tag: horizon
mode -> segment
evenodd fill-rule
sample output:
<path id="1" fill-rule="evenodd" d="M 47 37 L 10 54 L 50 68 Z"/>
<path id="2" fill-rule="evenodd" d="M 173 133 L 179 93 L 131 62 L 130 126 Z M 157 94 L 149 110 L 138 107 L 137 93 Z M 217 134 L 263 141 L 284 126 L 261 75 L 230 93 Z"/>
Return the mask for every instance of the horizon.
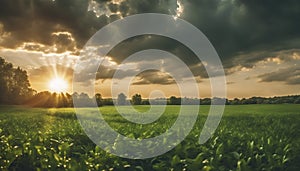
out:
<path id="1" fill-rule="evenodd" d="M 113 97 L 108 97 L 102 96 L 101 92 L 95 92 L 94 96 L 84 92 L 75 92 L 71 93 L 67 92 L 53 92 L 46 90 L 45 91 L 41 91 L 36 93 L 36 94 L 44 92 L 48 92 L 52 94 L 61 94 L 68 95 L 66 94 L 72 95 L 75 93 L 77 93 L 79 95 L 82 93 L 87 94 L 89 98 L 93 98 L 96 94 L 100 94 L 103 100 L 104 99 L 117 99 L 117 96 Z M 170 99 L 170 97 L 182 98 L 195 99 L 203 99 L 207 98 L 211 99 L 216 98 L 225 98 L 223 97 L 187 97 L 171 95 L 172 96 L 164 97 L 157 97 L 149 98 L 141 96 L 143 100 L 156 99 Z M 234 100 L 235 98 L 239 99 L 243 99 L 243 98 L 247 99 L 252 98 L 270 98 L 283 97 L 296 96 L 300 96 L 300 94 L 287 94 L 289 95 L 285 95 L 275 96 L 277 95 L 271 96 L 260 96 L 242 97 L 234 97 L 232 98 L 224 97 L 229 100 Z M 126 99 L 130 100 L 132 97 L 133 96 L 141 93 L 130 94 L 132 95 L 127 95 L 124 93 L 123 93 L 126 97 Z"/>

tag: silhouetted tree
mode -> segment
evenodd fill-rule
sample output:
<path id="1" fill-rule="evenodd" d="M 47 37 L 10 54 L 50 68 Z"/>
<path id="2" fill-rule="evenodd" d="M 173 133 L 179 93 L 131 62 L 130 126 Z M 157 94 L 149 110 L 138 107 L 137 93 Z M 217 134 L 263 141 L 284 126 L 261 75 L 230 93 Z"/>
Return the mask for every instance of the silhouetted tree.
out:
<path id="1" fill-rule="evenodd" d="M 96 93 L 98 94 L 95 94 L 95 99 L 98 107 L 103 106 L 103 102 L 102 95 L 100 93 Z"/>
<path id="2" fill-rule="evenodd" d="M 144 100 L 142 101 L 142 105 L 150 105 L 149 99 Z"/>
<path id="3" fill-rule="evenodd" d="M 180 105 L 181 103 L 181 98 L 178 98 L 174 96 L 171 96 L 170 99 L 170 104 L 173 105 Z"/>
<path id="4" fill-rule="evenodd" d="M 72 107 L 73 105 L 71 101 L 72 101 L 71 95 L 62 93 L 56 94 L 58 93 L 51 93 L 47 91 L 43 91 L 45 92 L 40 92 L 35 95 L 29 100 L 24 104 L 34 107 L 45 107 L 49 108 L 56 107 L 54 108 L 67 107 Z"/>
<path id="5" fill-rule="evenodd" d="M 132 96 L 132 103 L 135 105 L 141 105 L 142 99 L 141 95 L 139 94 L 134 94 L 136 95 Z"/>
<path id="6" fill-rule="evenodd" d="M 106 105 L 110 105 L 110 106 L 114 105 L 113 99 L 111 98 L 106 98 L 108 99 L 103 99 L 103 105 L 105 106 Z"/>
<path id="7" fill-rule="evenodd" d="M 92 99 L 88 96 L 88 94 L 82 92 L 77 98 L 78 99 L 75 99 L 77 103 L 76 102 L 77 107 L 92 107 L 96 105 L 97 104 L 94 104 Z M 74 98 L 73 99 L 74 101 Z"/>
<path id="8" fill-rule="evenodd" d="M 124 93 L 120 93 L 118 96 L 117 101 L 117 105 L 126 105 L 126 98 L 127 98 Z"/>
<path id="9" fill-rule="evenodd" d="M 67 105 L 67 107 L 73 107 L 74 106 L 73 103 L 72 95 L 71 95 L 68 93 L 66 93 Z"/>
<path id="10" fill-rule="evenodd" d="M 12 64 L 7 62 L 2 58 L 0 56 L 0 104 L 20 104 L 32 97 L 35 92 L 31 87 L 30 89 L 30 85 L 26 71 L 21 69 L 20 67 L 14 68 Z"/>
<path id="11" fill-rule="evenodd" d="M 294 103 L 296 104 L 300 104 L 300 96 L 296 98 L 295 99 Z"/>
<path id="12" fill-rule="evenodd" d="M 52 96 L 52 94 L 51 93 L 47 91 L 42 91 L 44 92 L 40 92 L 35 95 L 24 104 L 31 106 L 32 107 L 53 107 L 55 106 L 50 106 L 49 102 L 50 103 L 52 104 L 51 100 Z"/>

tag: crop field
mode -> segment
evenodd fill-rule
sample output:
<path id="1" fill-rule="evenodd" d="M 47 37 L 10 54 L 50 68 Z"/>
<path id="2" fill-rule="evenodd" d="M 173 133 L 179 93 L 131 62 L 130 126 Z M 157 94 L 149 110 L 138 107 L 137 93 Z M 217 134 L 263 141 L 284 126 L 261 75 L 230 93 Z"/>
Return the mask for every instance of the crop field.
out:
<path id="1" fill-rule="evenodd" d="M 211 139 L 201 146 L 198 142 L 199 135 L 208 113 L 209 106 L 200 106 L 199 116 L 193 129 L 185 139 L 172 150 L 160 156 L 141 160 L 135 160 L 118 157 L 106 152 L 96 145 L 87 137 L 77 119 L 73 109 L 68 108 L 54 109 L 27 108 L 16 106 L 0 106 L 0 170 L 126 170 L 198 170 L 270 170 L 300 170 L 300 105 L 286 104 L 279 105 L 238 105 L 226 106 L 224 115 L 219 126 Z M 131 123 L 122 118 L 114 107 L 107 106 L 99 108 L 108 124 L 120 133 L 129 137 L 140 138 L 154 137 L 166 131 L 176 120 L 180 106 L 167 106 L 164 114 L 155 122 L 143 125 Z M 147 111 L 149 106 L 135 106 L 138 111 Z"/>

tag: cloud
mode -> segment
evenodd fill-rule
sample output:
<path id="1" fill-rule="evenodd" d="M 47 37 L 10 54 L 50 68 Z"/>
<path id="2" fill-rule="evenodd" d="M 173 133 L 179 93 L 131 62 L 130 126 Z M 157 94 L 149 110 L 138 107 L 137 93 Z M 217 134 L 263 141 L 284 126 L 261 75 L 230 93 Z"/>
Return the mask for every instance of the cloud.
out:
<path id="1" fill-rule="evenodd" d="M 174 84 L 176 83 L 174 79 L 168 74 L 157 70 L 148 70 L 143 72 L 141 72 L 138 76 L 137 74 L 137 79 L 131 84 L 134 85 L 139 85 L 156 84 L 165 85 Z"/>
<path id="2" fill-rule="evenodd" d="M 283 82 L 289 85 L 293 85 L 300 84 L 300 66 L 295 65 L 295 66 L 282 69 L 278 69 L 277 71 L 272 72 L 259 75 L 258 78 L 260 78 L 260 82 Z"/>
<path id="3" fill-rule="evenodd" d="M 128 69 L 121 68 L 117 68 L 114 66 L 102 65 L 97 69 L 98 65 L 94 63 L 96 65 L 90 65 L 89 67 L 85 67 L 80 73 L 76 75 L 76 80 L 77 82 L 81 82 L 83 83 L 88 82 L 93 79 L 104 81 L 108 79 L 123 80 L 121 79 L 128 78 L 134 78 L 132 84 L 135 85 L 160 84 L 163 85 L 171 84 L 174 84 L 175 82 L 173 78 L 167 73 L 162 71 L 150 69 L 142 72 L 139 72 L 141 67 L 137 66 L 139 69 L 130 68 Z M 139 64 L 135 64 L 135 65 L 139 65 L 143 63 L 137 63 Z M 96 74 L 94 74 L 95 68 L 96 70 Z"/>
<path id="4" fill-rule="evenodd" d="M 200 1 L 180 1 L 181 6 L 185 9 L 181 16 L 184 19 L 190 22 L 204 32 L 216 48 L 220 55 L 226 67 L 230 67 L 230 61 L 241 54 L 248 54 L 254 51 L 291 49 L 299 47 L 299 23 L 300 17 L 299 2 L 291 0 L 284 1 L 276 1 L 271 4 L 255 0 L 250 2 L 242 0 L 237 0 L 233 1 L 229 0 L 202 0 Z M 65 48 L 69 50 L 80 49 L 91 36 L 98 30 L 113 20 L 109 17 L 116 18 L 141 13 L 153 12 L 176 15 L 177 7 L 177 0 L 168 0 L 164 1 L 160 0 L 125 0 L 115 0 L 111 1 L 103 0 L 92 1 L 78 0 L 55 1 L 49 0 L 23 1 L 11 0 L 2 0 L 0 3 L 0 21 L 3 25 L 2 34 L 10 35 L 2 41 L 1 46 L 8 47 L 17 47 L 26 42 L 34 42 L 46 45 L 54 45 L 56 37 L 52 33 L 59 32 L 67 32 L 72 35 L 76 43 L 72 48 Z M 177 44 L 164 43 L 157 40 L 156 42 L 163 48 L 172 46 L 176 50 Z M 265 56 L 260 56 L 255 59 L 259 60 Z M 154 43 L 149 41 L 149 46 Z M 138 42 L 132 44 L 138 45 Z"/>
<path id="5" fill-rule="evenodd" d="M 252 68 L 258 64 L 260 62 L 271 62 L 269 61 L 275 62 L 279 64 L 284 62 L 288 62 L 296 60 L 299 60 L 300 49 L 294 49 L 282 50 L 274 51 L 267 49 L 268 50 L 260 51 L 255 51 L 243 54 L 238 55 L 234 58 L 226 63 L 228 67 L 227 69 L 241 68 L 245 67 L 246 68 Z"/>
<path id="6" fill-rule="evenodd" d="M 3 33 L 9 34 L 6 39 L 1 42 L 1 47 L 15 48 L 26 42 L 34 42 L 46 45 L 47 46 L 52 46 L 56 44 L 56 41 L 62 41 L 67 39 L 61 35 L 55 35 L 52 33 L 63 32 L 67 32 L 74 37 L 76 44 L 75 48 L 81 48 L 90 36 L 103 26 L 107 24 L 107 17 L 103 16 L 98 18 L 91 12 L 87 11 L 88 1 L 82 0 L 68 0 L 64 1 L 58 0 L 54 1 L 50 0 L 24 1 L 10 0 L 4 0 L 0 2 L 0 22 L 3 26 Z"/>
<path id="7" fill-rule="evenodd" d="M 227 82 L 227 85 L 234 84 L 236 83 L 234 82 Z"/>
<path id="8" fill-rule="evenodd" d="M 131 15 L 136 13 L 153 12 L 157 12 L 168 13 L 175 10 L 176 6 L 176 0 L 169 0 L 165 1 L 157 0 L 150 1 L 146 0 L 134 1 L 136 0 L 121 1 L 115 0 L 111 1 L 103 0 L 92 1 L 82 0 L 41 0 L 29 1 L 7 0 L 2 0 L 0 3 L 0 31 L 1 37 L 0 46 L 8 48 L 16 48 L 26 42 L 34 42 L 48 46 L 52 46 L 56 44 L 57 36 L 53 36 L 53 33 L 62 32 L 66 32 L 74 38 L 76 44 L 71 48 L 73 49 L 68 48 L 64 50 L 74 50 L 74 48 L 80 49 L 93 34 L 108 23 L 125 16 Z M 170 11 L 170 4 L 175 3 L 174 9 Z M 63 35 L 60 35 L 60 39 L 68 40 Z"/>
<path id="9" fill-rule="evenodd" d="M 298 20 L 300 20 L 300 10 L 294 9 L 300 4 L 296 1 L 274 2 L 270 5 L 263 2 L 257 1 L 248 2 L 241 0 L 232 1 L 226 0 L 212 0 L 210 1 L 182 1 L 181 3 L 185 10 L 181 17 L 199 28 L 209 39 L 217 50 L 222 61 L 227 74 L 231 74 L 245 68 L 252 68 L 260 62 L 273 58 L 278 58 L 284 61 L 288 60 L 292 53 L 299 52 L 300 33 L 297 31 L 300 27 Z M 192 52 L 185 49 L 183 45 L 173 40 L 157 36 L 140 36 L 128 40 L 121 43 L 112 50 L 110 54 L 114 59 L 112 59 L 118 63 L 128 56 L 135 52 L 142 50 L 155 48 L 165 50 L 173 53 L 190 66 L 200 65 L 200 63 Z M 126 13 L 133 14 L 141 12 L 148 12 L 150 5 L 152 12 L 158 10 L 157 6 L 145 3 L 143 7 L 139 5 L 139 1 L 135 3 L 131 1 L 123 1 L 121 4 L 132 7 Z M 195 74 L 207 78 L 204 68 L 199 68 L 196 70 L 202 73 Z M 285 10 L 290 8 L 292 10 Z"/>

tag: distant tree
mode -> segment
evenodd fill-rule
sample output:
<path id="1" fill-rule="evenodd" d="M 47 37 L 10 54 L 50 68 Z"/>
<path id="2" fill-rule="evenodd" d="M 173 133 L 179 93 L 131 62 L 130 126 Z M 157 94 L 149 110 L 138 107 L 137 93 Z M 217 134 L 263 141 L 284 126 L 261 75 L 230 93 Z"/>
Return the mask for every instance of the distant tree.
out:
<path id="1" fill-rule="evenodd" d="M 77 102 L 80 102 L 76 104 L 79 106 L 77 107 L 91 107 L 95 105 L 92 100 L 89 96 L 88 94 L 82 92 L 82 94 L 81 92 L 77 99 Z"/>
<path id="2" fill-rule="evenodd" d="M 210 105 L 211 103 L 211 99 L 209 98 L 203 98 L 205 99 L 200 99 L 200 104 L 203 105 Z"/>
<path id="3" fill-rule="evenodd" d="M 258 97 L 255 98 L 256 104 L 263 104 L 264 100 L 264 98 Z"/>
<path id="4" fill-rule="evenodd" d="M 114 104 L 113 99 L 111 98 L 105 98 L 107 99 L 103 99 L 103 101 L 102 101 L 104 106 L 113 106 Z"/>
<path id="5" fill-rule="evenodd" d="M 221 105 L 226 104 L 226 99 L 224 98 L 213 97 L 211 100 L 211 104 L 216 105 Z"/>
<path id="6" fill-rule="evenodd" d="M 183 99 L 182 97 L 182 101 L 181 104 L 186 105 L 199 105 L 199 99 L 195 98 L 190 98 L 184 97 Z"/>
<path id="7" fill-rule="evenodd" d="M 28 105 L 32 107 L 44 107 L 49 108 L 49 107 L 53 108 L 53 107 L 57 108 L 66 107 L 73 107 L 73 100 L 71 95 L 67 93 L 66 94 L 62 93 L 51 93 L 47 91 L 43 91 L 36 94 L 30 99 L 24 103 L 24 104 Z"/>
<path id="8" fill-rule="evenodd" d="M 235 105 L 236 105 L 240 104 L 240 100 L 238 98 L 234 98 L 230 103 L 230 104 Z"/>
<path id="9" fill-rule="evenodd" d="M 132 103 L 135 105 L 141 105 L 142 99 L 141 95 L 139 94 L 134 94 L 136 95 L 132 96 Z"/>
<path id="10" fill-rule="evenodd" d="M 95 99 L 98 107 L 103 106 L 103 102 L 102 95 L 100 93 L 96 93 L 98 94 L 95 94 Z"/>
<path id="11" fill-rule="evenodd" d="M 149 99 L 144 100 L 142 101 L 142 105 L 150 105 Z"/>
<path id="12" fill-rule="evenodd" d="M 44 92 L 40 92 L 36 94 L 30 99 L 28 101 L 27 100 L 25 104 L 30 106 L 33 107 L 49 107 L 47 106 L 46 105 L 48 101 L 51 97 L 51 93 L 47 91 L 42 91 Z"/>
<path id="13" fill-rule="evenodd" d="M 70 107 L 69 104 L 69 99 L 68 99 L 66 94 L 62 93 L 61 93 L 55 98 L 59 99 L 57 101 L 56 107 Z"/>
<path id="14" fill-rule="evenodd" d="M 270 104 L 271 103 L 269 99 L 264 99 L 262 103 L 263 104 Z"/>
<path id="15" fill-rule="evenodd" d="M 241 104 L 248 104 L 248 102 L 246 98 L 242 98 L 240 101 Z"/>
<path id="16" fill-rule="evenodd" d="M 74 106 L 73 103 L 72 95 L 71 95 L 68 93 L 66 93 L 67 105 L 67 107 L 73 107 Z"/>
<path id="17" fill-rule="evenodd" d="M 92 99 L 87 95 L 89 94 L 83 93 L 83 92 L 79 94 L 76 92 L 75 92 L 71 95 L 67 95 L 70 97 L 69 104 L 71 104 L 72 108 L 74 106 L 73 104 L 77 105 L 75 106 L 78 107 L 94 107 L 96 105 L 93 100 L 94 99 Z"/>
<path id="18" fill-rule="evenodd" d="M 125 94 L 124 93 L 120 93 L 118 96 L 117 101 L 117 105 L 126 105 L 126 98 L 127 98 Z"/>
<path id="19" fill-rule="evenodd" d="M 173 105 L 180 105 L 181 103 L 181 98 L 178 98 L 174 96 L 171 96 L 170 99 L 170 104 Z"/>
<path id="20" fill-rule="evenodd" d="M 165 98 L 157 98 L 153 99 L 149 99 L 149 103 L 152 105 L 164 105 L 168 104 L 168 100 Z M 169 103 L 170 105 L 170 102 Z"/>
<path id="21" fill-rule="evenodd" d="M 72 99 L 76 99 L 79 98 L 79 94 L 76 92 L 75 92 L 71 95 L 72 97 Z"/>

